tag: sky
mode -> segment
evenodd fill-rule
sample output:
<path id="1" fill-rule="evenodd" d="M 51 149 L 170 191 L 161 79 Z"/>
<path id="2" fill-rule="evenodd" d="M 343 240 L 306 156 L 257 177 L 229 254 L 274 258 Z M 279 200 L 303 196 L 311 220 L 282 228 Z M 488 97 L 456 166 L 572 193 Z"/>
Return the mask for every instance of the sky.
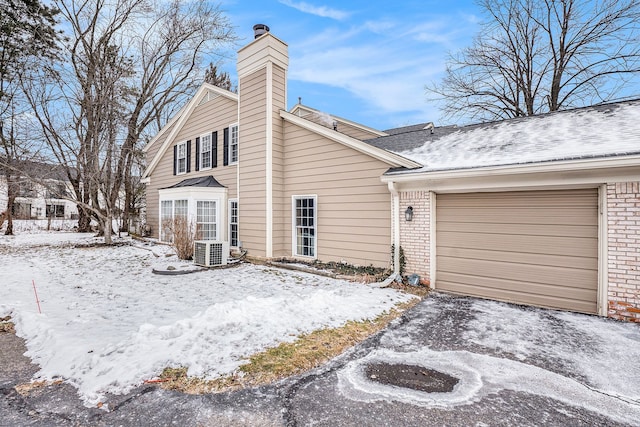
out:
<path id="1" fill-rule="evenodd" d="M 412 124 L 427 122 L 444 125 L 437 105 L 426 100 L 425 85 L 442 79 L 447 55 L 471 44 L 472 39 L 478 29 L 479 11 L 473 0 L 433 1 L 406 1 L 394 2 L 375 0 L 336 1 L 322 0 L 221 0 L 220 7 L 231 22 L 239 39 L 238 49 L 253 40 L 253 25 L 259 23 L 268 25 L 272 34 L 289 45 L 288 93 L 287 108 L 293 107 L 302 97 L 302 103 L 310 107 L 381 130 Z M 230 73 L 233 81 L 237 81 L 235 67 L 236 57 L 233 51 L 226 55 L 220 68 Z"/>

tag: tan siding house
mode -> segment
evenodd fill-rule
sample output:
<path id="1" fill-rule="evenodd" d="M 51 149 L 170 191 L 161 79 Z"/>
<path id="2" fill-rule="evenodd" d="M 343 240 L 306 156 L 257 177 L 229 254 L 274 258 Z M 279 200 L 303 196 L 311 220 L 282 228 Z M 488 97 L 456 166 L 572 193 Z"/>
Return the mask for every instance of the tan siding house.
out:
<path id="1" fill-rule="evenodd" d="M 388 164 L 365 154 L 357 152 L 339 143 L 287 122 L 285 128 L 286 141 L 285 152 L 285 198 L 290 198 L 297 195 L 315 195 L 318 202 L 318 249 L 317 258 L 328 261 L 350 260 L 357 265 L 368 265 L 385 266 L 389 264 L 391 239 L 390 197 L 387 187 L 380 180 L 380 176 L 389 168 Z M 292 209 L 288 209 L 285 216 L 285 225 L 289 225 L 286 236 L 290 236 L 293 230 Z"/>
<path id="2" fill-rule="evenodd" d="M 215 239 L 230 241 L 232 248 L 247 250 L 247 256 L 255 259 L 290 258 L 308 261 L 337 261 L 351 264 L 386 268 L 390 266 L 391 230 L 390 195 L 386 184 L 381 182 L 381 175 L 390 168 L 421 166 L 415 162 L 371 146 L 361 141 L 387 134 L 324 113 L 335 126 L 320 122 L 320 112 L 298 104 L 290 113 L 286 110 L 288 46 L 268 32 L 238 51 L 238 95 L 204 84 L 194 97 L 146 148 L 149 164 L 145 174 L 149 207 L 148 224 L 154 237 L 169 241 L 172 235 L 162 226 L 166 219 L 185 213 L 195 222 L 199 221 L 199 206 L 208 201 L 215 202 Z M 217 133 L 217 165 L 199 169 L 199 147 L 208 133 Z M 236 234 L 231 233 L 232 212 L 237 212 Z"/>
<path id="3" fill-rule="evenodd" d="M 435 127 L 432 122 L 381 131 L 299 104 L 287 111 L 288 46 L 267 31 L 238 51 L 239 94 L 205 84 L 145 148 L 149 166 L 146 171 L 148 223 L 153 236 L 170 241 L 171 233 L 162 224 L 178 215 L 187 215 L 197 226 L 200 239 L 224 241 L 256 260 L 284 258 L 306 261 L 333 261 L 362 266 L 391 267 L 399 274 L 401 249 L 405 256 L 405 274 L 417 274 L 435 290 L 519 303 L 640 321 L 640 100 L 514 120 L 463 127 Z"/>

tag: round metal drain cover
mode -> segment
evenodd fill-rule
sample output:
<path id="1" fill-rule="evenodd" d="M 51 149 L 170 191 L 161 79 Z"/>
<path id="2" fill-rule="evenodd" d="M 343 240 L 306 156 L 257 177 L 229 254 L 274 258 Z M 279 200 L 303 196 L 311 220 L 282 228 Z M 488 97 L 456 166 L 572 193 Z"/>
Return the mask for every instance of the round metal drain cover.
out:
<path id="1" fill-rule="evenodd" d="M 425 368 L 421 366 L 402 364 L 390 364 L 382 362 L 380 363 L 370 364 L 366 366 L 366 374 L 369 379 L 384 384 L 397 386 L 430 393 L 441 393 L 452 392 L 459 379 L 435 370 Z"/>

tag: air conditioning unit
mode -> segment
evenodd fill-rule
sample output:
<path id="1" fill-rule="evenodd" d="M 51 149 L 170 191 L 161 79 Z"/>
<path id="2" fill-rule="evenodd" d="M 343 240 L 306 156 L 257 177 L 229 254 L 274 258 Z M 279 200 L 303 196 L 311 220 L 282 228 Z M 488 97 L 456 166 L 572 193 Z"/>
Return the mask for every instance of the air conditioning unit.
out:
<path id="1" fill-rule="evenodd" d="M 213 266 L 226 265 L 228 261 L 230 251 L 229 248 L 229 242 L 208 240 L 194 241 L 194 264 L 202 266 L 209 267 Z"/>

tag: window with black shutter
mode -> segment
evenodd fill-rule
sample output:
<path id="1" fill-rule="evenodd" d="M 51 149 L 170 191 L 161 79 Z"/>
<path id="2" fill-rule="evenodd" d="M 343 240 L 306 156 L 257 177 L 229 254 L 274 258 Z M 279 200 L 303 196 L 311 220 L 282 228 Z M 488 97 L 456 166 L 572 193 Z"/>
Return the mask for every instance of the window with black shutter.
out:
<path id="1" fill-rule="evenodd" d="M 191 171 L 191 142 L 189 139 L 186 144 L 186 171 L 187 173 Z"/>
<path id="2" fill-rule="evenodd" d="M 196 152 L 196 156 L 195 171 L 199 171 L 202 163 L 200 157 L 200 149 L 201 151 L 200 142 L 200 138 L 196 137 L 195 141 L 196 147 L 195 146 Z"/>
<path id="3" fill-rule="evenodd" d="M 227 166 L 229 163 L 229 128 L 225 128 L 223 132 L 223 166 Z"/>
<path id="4" fill-rule="evenodd" d="M 217 149 L 218 143 L 217 138 L 218 140 L 218 134 L 216 130 L 214 133 L 213 131 L 211 137 L 212 151 L 211 155 L 212 159 L 212 167 L 217 167 L 217 155 L 218 151 Z"/>

